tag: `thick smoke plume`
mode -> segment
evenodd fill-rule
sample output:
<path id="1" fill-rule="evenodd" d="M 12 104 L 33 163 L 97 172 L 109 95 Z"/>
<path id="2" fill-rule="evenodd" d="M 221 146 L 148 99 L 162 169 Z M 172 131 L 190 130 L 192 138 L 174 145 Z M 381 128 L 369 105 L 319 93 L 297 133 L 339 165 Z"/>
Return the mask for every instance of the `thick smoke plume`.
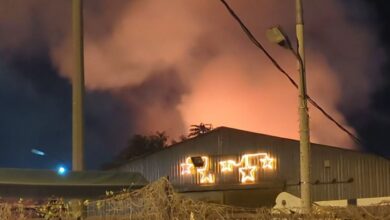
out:
<path id="1" fill-rule="evenodd" d="M 207 0 L 187 1 L 177 0 L 159 1 L 153 0 L 131 1 L 98 1 L 88 0 L 86 4 L 85 25 L 86 29 L 85 44 L 86 80 L 87 88 L 92 91 L 108 91 L 131 108 L 136 117 L 122 116 L 139 132 L 152 132 L 156 130 L 166 130 L 173 139 L 184 133 L 189 125 L 202 122 L 220 126 L 229 126 L 251 131 L 298 139 L 298 100 L 297 92 L 260 52 L 250 44 L 239 27 L 229 15 L 219 0 Z M 347 6 L 336 0 L 305 1 L 308 93 L 340 122 L 348 127 L 344 115 L 367 109 L 369 96 L 378 83 L 378 69 L 382 61 L 371 55 L 381 52 L 370 29 L 365 24 L 364 7 L 356 2 L 353 10 L 348 10 Z M 260 40 L 293 76 L 297 80 L 297 65 L 294 57 L 289 52 L 267 42 L 264 35 L 266 29 L 275 25 L 282 25 L 290 37 L 294 40 L 294 1 L 276 0 L 248 0 L 244 1 L 229 1 Z M 62 75 L 69 78 L 71 71 L 71 55 L 69 18 L 70 1 L 28 1 L 19 12 L 20 19 L 39 19 L 53 61 Z M 310 108 L 312 141 L 346 147 L 354 147 L 351 139 L 320 114 L 316 109 Z M 34 31 L 19 28 L 25 32 L 0 47 L 15 49 L 29 41 Z M 2 25 L 11 19 L 0 19 Z"/>

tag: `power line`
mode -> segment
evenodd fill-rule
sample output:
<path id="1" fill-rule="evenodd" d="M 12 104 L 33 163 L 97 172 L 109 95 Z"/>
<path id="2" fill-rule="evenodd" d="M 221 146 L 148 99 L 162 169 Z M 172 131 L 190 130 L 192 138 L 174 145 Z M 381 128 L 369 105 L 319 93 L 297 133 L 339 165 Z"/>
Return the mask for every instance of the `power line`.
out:
<path id="1" fill-rule="evenodd" d="M 246 26 L 234 11 L 225 0 L 220 0 L 224 5 L 229 12 L 232 17 L 237 21 L 249 39 L 255 46 L 261 50 L 272 63 L 281 73 L 285 75 L 285 76 L 296 89 L 298 89 L 298 85 L 294 80 L 280 65 L 270 54 L 256 38 Z M 306 93 L 306 97 L 311 104 L 316 108 L 327 118 L 331 121 L 339 128 L 352 138 L 356 143 L 360 145 L 362 143 L 360 139 L 342 125 L 335 119 L 322 107 L 314 100 L 308 95 Z"/>

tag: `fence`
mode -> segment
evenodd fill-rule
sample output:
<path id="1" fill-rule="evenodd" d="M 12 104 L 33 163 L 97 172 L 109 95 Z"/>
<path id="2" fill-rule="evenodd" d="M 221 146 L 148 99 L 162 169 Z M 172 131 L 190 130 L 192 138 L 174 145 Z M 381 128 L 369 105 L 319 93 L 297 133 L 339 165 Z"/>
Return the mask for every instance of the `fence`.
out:
<path id="1" fill-rule="evenodd" d="M 280 220 L 299 219 L 325 219 L 329 220 L 344 219 L 365 219 L 386 220 L 390 219 L 390 203 L 385 203 L 367 207 L 349 207 L 345 208 L 323 207 L 314 207 L 313 212 L 308 215 L 304 215 L 300 214 L 299 209 L 289 210 L 262 208 L 254 209 L 235 207 L 192 200 L 184 197 L 176 193 L 167 179 L 163 178 L 141 189 L 132 191 L 123 190 L 122 192 L 106 192 L 106 196 L 101 199 L 90 201 L 64 201 L 60 199 L 52 199 L 42 204 L 29 205 L 25 202 L 21 200 L 15 203 L 0 203 L 0 219 L 5 220 L 12 219 L 76 219 L 80 216 L 88 220 L 112 220 L 143 219 L 163 220 L 170 219 L 175 220 L 222 219 L 257 219 L 261 220 L 270 219 Z"/>

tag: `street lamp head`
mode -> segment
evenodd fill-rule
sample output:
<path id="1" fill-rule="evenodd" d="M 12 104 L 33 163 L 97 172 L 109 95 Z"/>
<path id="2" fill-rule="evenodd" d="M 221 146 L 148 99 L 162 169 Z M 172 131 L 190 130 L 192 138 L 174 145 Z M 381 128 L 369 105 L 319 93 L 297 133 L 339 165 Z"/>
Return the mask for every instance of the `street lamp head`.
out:
<path id="1" fill-rule="evenodd" d="M 39 156 L 45 156 L 46 155 L 45 152 L 42 151 L 37 149 L 31 149 L 31 153 L 32 153 Z"/>
<path id="2" fill-rule="evenodd" d="M 57 174 L 61 176 L 62 176 L 66 175 L 67 171 L 66 167 L 61 165 L 57 168 Z"/>
<path id="3" fill-rule="evenodd" d="M 276 26 L 268 29 L 267 28 L 266 35 L 269 41 L 277 44 L 287 49 L 291 49 L 292 47 L 288 37 L 283 31 L 281 27 L 280 26 Z"/>

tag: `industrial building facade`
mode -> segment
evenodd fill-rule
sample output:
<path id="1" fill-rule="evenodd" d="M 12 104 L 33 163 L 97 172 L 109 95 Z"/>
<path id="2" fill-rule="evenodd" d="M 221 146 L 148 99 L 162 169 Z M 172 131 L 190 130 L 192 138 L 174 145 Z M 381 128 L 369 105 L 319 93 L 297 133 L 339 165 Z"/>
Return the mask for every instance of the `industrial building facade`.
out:
<path id="1" fill-rule="evenodd" d="M 299 169 L 299 141 L 223 127 L 220 127 L 210 132 L 174 145 L 164 150 L 133 159 L 120 168 L 125 171 L 139 172 L 149 181 L 153 181 L 161 177 L 168 177 L 179 192 L 187 193 L 197 197 L 218 202 L 251 206 L 256 205 L 271 205 L 275 200 L 276 195 L 282 192 L 287 192 L 299 197 L 300 193 L 299 184 L 300 180 Z M 312 144 L 311 153 L 311 171 L 312 197 L 313 201 L 352 199 L 390 196 L 390 160 L 381 157 L 356 151 L 348 150 L 316 144 Z M 263 199 L 259 203 L 259 198 Z"/>

